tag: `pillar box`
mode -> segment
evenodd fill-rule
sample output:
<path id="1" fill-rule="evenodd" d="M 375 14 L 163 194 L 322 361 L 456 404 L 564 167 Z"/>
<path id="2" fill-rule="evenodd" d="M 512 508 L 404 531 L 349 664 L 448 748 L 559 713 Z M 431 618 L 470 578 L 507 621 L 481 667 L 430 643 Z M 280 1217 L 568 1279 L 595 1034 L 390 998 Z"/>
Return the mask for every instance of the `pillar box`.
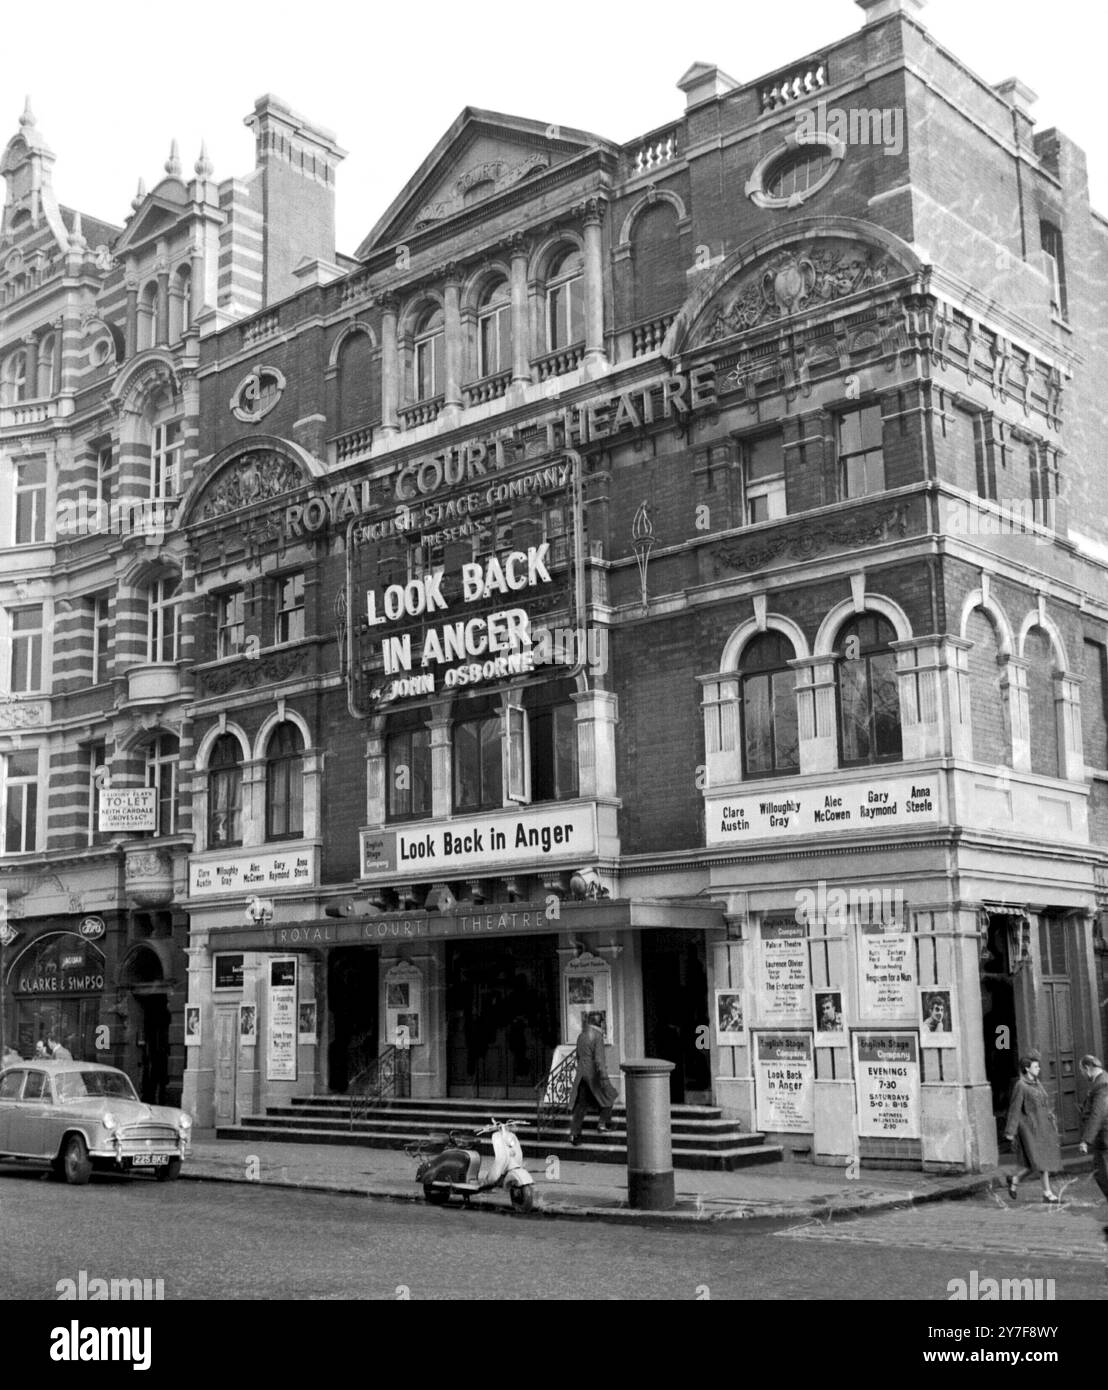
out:
<path id="1" fill-rule="evenodd" d="M 670 1075 L 675 1065 L 667 1060 L 644 1058 L 626 1060 L 620 1064 L 625 1076 L 629 1203 L 631 1207 L 647 1210 L 670 1210 L 676 1205 L 672 1157 L 670 1101 Z"/>

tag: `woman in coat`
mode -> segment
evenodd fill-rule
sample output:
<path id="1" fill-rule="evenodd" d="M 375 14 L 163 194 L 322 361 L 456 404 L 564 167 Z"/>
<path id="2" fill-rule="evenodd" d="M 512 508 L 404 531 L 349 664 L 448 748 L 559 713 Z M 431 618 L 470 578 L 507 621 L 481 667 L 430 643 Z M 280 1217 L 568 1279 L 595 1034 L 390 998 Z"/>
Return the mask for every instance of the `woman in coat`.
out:
<path id="1" fill-rule="evenodd" d="M 1015 1200 L 1020 1180 L 1033 1172 L 1038 1172 L 1041 1178 L 1044 1203 L 1056 1203 L 1058 1198 L 1051 1189 L 1049 1173 L 1062 1171 L 1060 1143 L 1048 1095 L 1040 1080 L 1041 1062 L 1038 1052 L 1032 1052 L 1020 1058 L 1020 1074 L 1013 1087 L 1005 1131 L 1006 1138 L 1013 1142 L 1018 1165 L 1017 1172 L 1007 1179 L 1009 1195 Z"/>

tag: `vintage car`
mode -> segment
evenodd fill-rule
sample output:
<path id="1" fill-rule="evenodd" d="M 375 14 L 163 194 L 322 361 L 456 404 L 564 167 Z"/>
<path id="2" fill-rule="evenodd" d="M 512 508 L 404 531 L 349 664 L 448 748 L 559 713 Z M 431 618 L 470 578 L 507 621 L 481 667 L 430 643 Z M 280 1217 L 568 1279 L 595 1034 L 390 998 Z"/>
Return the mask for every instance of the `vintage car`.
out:
<path id="1" fill-rule="evenodd" d="M 118 1172 L 153 1171 L 159 1181 L 176 1180 L 189 1149 L 192 1121 L 183 1110 L 141 1102 L 128 1076 L 118 1069 L 98 1063 L 35 1060 L 10 1064 L 0 1072 L 0 1161 L 17 1160 L 48 1164 L 70 1184 L 87 1184 L 94 1168 Z"/>

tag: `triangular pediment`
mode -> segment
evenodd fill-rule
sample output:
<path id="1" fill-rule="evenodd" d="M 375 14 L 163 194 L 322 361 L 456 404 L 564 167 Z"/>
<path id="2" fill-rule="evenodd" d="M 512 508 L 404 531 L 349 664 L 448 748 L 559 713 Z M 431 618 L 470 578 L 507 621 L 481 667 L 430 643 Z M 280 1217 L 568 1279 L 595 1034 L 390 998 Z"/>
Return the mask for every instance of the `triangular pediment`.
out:
<path id="1" fill-rule="evenodd" d="M 359 259 L 365 259 L 376 249 L 443 222 L 467 208 L 511 188 L 591 149 L 616 149 L 610 142 L 588 132 L 467 107 L 441 138 L 355 253 Z"/>
<path id="2" fill-rule="evenodd" d="M 152 238 L 166 233 L 178 224 L 189 206 L 188 194 L 183 182 L 169 177 L 147 196 L 126 227 L 115 249 L 117 256 L 122 250 L 136 246 Z"/>

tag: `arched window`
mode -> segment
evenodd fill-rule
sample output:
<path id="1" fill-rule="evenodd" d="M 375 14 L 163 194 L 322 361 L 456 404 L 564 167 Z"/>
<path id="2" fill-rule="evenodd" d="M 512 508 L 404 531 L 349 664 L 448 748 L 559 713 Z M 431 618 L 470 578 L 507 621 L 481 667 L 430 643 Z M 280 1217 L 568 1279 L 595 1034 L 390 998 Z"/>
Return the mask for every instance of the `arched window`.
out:
<path id="1" fill-rule="evenodd" d="M 970 613 L 966 626 L 965 637 L 973 644 L 967 655 L 967 669 L 969 689 L 973 756 L 976 761 L 1002 766 L 1012 766 L 1012 748 L 1008 706 L 1001 685 L 1000 647 L 994 625 L 986 610 L 979 608 Z"/>
<path id="2" fill-rule="evenodd" d="M 740 664 L 742 676 L 742 743 L 744 776 L 750 778 L 791 773 L 799 770 L 799 744 L 795 687 L 796 675 L 788 663 L 795 655 L 791 645 L 781 633 L 767 632 L 752 639 L 744 649 Z"/>
<path id="3" fill-rule="evenodd" d="M 339 432 L 344 432 L 380 419 L 381 415 L 380 366 L 375 360 L 373 343 L 369 335 L 360 330 L 349 333 L 339 349 L 337 372 Z"/>
<path id="4" fill-rule="evenodd" d="M 56 338 L 54 334 L 48 334 L 41 340 L 38 350 L 38 370 L 37 393 L 38 397 L 47 397 L 53 395 L 55 390 L 55 364 Z"/>
<path id="5" fill-rule="evenodd" d="M 559 254 L 551 264 L 547 275 L 546 310 L 548 350 L 553 351 L 583 341 L 585 336 L 583 257 L 579 251 L 571 248 Z"/>
<path id="6" fill-rule="evenodd" d="M 890 645 L 896 638 L 895 630 L 887 620 L 876 614 L 864 613 L 848 621 L 840 630 L 836 646 L 840 729 L 840 754 L 843 765 L 901 759 L 902 755 L 901 727 L 895 656 Z"/>
<path id="7" fill-rule="evenodd" d="M 669 201 L 660 200 L 644 210 L 635 220 L 631 234 L 634 284 L 634 316 L 636 320 L 650 319 L 677 308 L 684 300 L 687 290 L 686 270 L 680 252 L 677 211 Z"/>
<path id="8" fill-rule="evenodd" d="M 445 347 L 444 318 L 442 309 L 437 306 L 426 311 L 420 320 L 415 339 L 414 383 L 416 401 L 429 400 L 442 393 L 445 383 L 444 357 Z"/>
<path id="9" fill-rule="evenodd" d="M 510 370 L 512 362 L 511 312 L 510 291 L 507 281 L 501 280 L 488 287 L 481 299 L 478 314 L 478 376 L 486 377 Z"/>
<path id="10" fill-rule="evenodd" d="M 157 790 L 157 821 L 156 834 L 161 835 L 177 834 L 179 822 L 178 794 L 179 752 L 178 738 L 162 732 L 147 746 L 146 759 L 146 786 Z"/>
<path id="11" fill-rule="evenodd" d="M 173 574 L 158 579 L 151 584 L 147 592 L 148 606 L 148 661 L 152 663 L 159 662 L 175 662 L 178 658 L 180 598 L 179 578 Z"/>
<path id="12" fill-rule="evenodd" d="M 214 742 L 208 762 L 208 846 L 215 847 L 241 844 L 242 773 L 241 750 L 238 741 L 233 735 L 223 734 Z"/>
<path id="13" fill-rule="evenodd" d="M 266 759 L 266 840 L 272 840 L 299 837 L 303 835 L 304 775 L 303 768 L 303 739 L 298 727 L 286 720 L 275 728 L 268 741 Z"/>
<path id="14" fill-rule="evenodd" d="M 1026 636 L 1022 653 L 1028 664 L 1027 677 L 1031 771 L 1035 774 L 1050 777 L 1060 777 L 1062 773 L 1059 754 L 1054 672 L 1056 661 L 1053 645 L 1048 634 L 1040 628 L 1033 626 Z"/>
<path id="15" fill-rule="evenodd" d="M 453 732 L 454 806 L 456 811 L 475 811 L 498 808 L 503 805 L 501 718 L 497 707 L 491 698 L 472 702 L 455 724 Z"/>
<path id="16" fill-rule="evenodd" d="M 155 342 L 158 288 L 156 282 L 151 281 L 142 290 L 138 307 L 137 338 L 137 349 L 142 350 L 153 347 Z"/>
<path id="17" fill-rule="evenodd" d="M 399 715 L 392 721 L 386 742 L 387 820 L 417 819 L 431 814 L 432 783 L 430 731 L 427 725 L 429 710 L 422 708 Z"/>
<path id="18" fill-rule="evenodd" d="M 191 323 L 191 268 L 187 265 L 181 265 L 174 276 L 170 297 L 169 308 L 170 312 L 169 337 L 171 343 L 179 342 Z"/>
<path id="19" fill-rule="evenodd" d="M 0 403 L 7 405 L 18 404 L 28 398 L 27 365 L 27 354 L 24 349 L 20 349 L 8 356 L 4 364 L 2 383 L 0 383 Z"/>

